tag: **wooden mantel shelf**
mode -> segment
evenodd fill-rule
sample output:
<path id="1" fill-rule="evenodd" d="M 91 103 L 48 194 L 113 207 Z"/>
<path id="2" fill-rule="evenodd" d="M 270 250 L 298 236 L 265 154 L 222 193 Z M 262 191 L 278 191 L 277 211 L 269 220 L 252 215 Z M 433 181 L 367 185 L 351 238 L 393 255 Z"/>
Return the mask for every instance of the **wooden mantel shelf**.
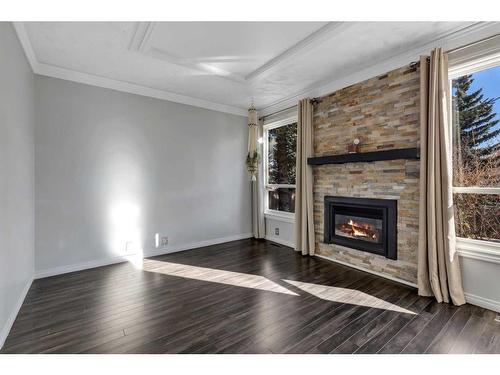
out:
<path id="1" fill-rule="evenodd" d="M 364 162 L 380 161 L 402 159 L 420 159 L 419 148 L 405 148 L 403 149 L 397 149 L 360 153 L 356 153 L 336 155 L 313 157 L 308 158 L 308 164 L 311 165 L 338 164 Z"/>

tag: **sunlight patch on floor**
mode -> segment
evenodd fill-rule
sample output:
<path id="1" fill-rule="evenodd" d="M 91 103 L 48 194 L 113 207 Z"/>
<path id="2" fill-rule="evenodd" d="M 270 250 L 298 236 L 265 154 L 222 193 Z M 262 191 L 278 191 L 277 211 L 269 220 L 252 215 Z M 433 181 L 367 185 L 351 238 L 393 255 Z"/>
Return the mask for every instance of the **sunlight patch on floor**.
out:
<path id="1" fill-rule="evenodd" d="M 297 296 L 297 294 L 262 276 L 216 269 L 188 265 L 148 259 L 144 259 L 142 267 L 143 271 L 159 273 L 167 275 L 223 284 L 241 287 L 267 291 Z"/>
<path id="2" fill-rule="evenodd" d="M 415 313 L 411 311 L 361 291 L 353 289 L 344 288 L 308 283 L 291 280 L 282 280 L 302 290 L 319 298 L 330 301 L 355 305 L 370 307 L 416 315 Z"/>
<path id="3" fill-rule="evenodd" d="M 136 249 L 133 254 L 127 255 L 125 257 L 126 260 L 132 264 L 134 268 L 138 269 L 142 269 L 143 267 L 143 257 L 144 259 L 143 250 L 141 249 Z"/>

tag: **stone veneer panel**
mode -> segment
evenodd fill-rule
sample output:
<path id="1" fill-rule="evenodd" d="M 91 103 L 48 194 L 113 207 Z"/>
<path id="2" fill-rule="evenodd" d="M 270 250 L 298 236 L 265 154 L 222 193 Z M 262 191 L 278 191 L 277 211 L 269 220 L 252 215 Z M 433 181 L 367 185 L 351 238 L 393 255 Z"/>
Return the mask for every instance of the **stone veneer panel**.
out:
<path id="1" fill-rule="evenodd" d="M 417 275 L 417 264 L 419 185 L 419 160 L 394 160 L 375 162 L 314 166 L 314 214 L 317 254 L 411 282 L 416 283 Z M 342 89 L 322 98 L 314 107 L 314 148 L 315 156 L 345 154 L 347 145 L 357 138 L 361 139 L 361 152 L 401 148 L 419 147 L 419 65 L 413 65 L 394 70 L 388 73 Z M 398 260 L 390 260 L 377 255 L 323 242 L 323 203 L 325 195 L 352 197 L 398 199 Z"/>

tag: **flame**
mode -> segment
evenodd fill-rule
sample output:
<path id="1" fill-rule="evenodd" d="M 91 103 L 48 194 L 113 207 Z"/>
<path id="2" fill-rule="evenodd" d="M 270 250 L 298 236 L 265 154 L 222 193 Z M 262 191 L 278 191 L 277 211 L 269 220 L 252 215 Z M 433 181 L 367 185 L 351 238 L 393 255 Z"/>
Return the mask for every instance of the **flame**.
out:
<path id="1" fill-rule="evenodd" d="M 374 228 L 373 226 L 369 224 L 361 222 L 361 223 L 356 222 L 351 219 L 350 218 L 347 224 L 351 226 L 352 235 L 356 237 L 369 237 L 369 235 L 364 231 L 359 230 L 361 229 L 366 229 L 371 231 L 375 229 Z M 378 236 L 376 232 L 370 236 L 370 237 L 375 240 L 376 240 Z"/>

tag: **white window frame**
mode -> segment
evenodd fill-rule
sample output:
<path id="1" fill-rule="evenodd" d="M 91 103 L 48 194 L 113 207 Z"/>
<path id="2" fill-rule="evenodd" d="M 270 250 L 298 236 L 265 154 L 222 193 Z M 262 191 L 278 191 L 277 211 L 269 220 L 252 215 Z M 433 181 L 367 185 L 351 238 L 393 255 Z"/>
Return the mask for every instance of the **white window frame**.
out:
<path id="1" fill-rule="evenodd" d="M 299 121 L 298 120 L 297 114 L 263 125 L 263 156 L 264 188 L 265 192 L 264 197 L 264 202 L 265 206 L 264 213 L 265 217 L 279 220 L 287 222 L 294 223 L 295 219 L 295 213 L 291 213 L 282 211 L 269 209 L 269 195 L 268 193 L 270 188 L 292 188 L 296 189 L 296 184 L 268 184 L 268 134 L 269 130 L 275 129 L 280 127 L 289 125 Z"/>
<path id="2" fill-rule="evenodd" d="M 449 69 L 449 90 L 452 91 L 452 80 L 467 74 L 471 74 L 491 68 L 496 67 L 500 67 L 500 50 L 495 50 L 488 54 L 472 56 L 468 59 L 465 59 L 455 64 L 451 63 Z M 457 237 L 457 247 L 461 256 L 489 261 L 494 258 L 496 263 L 500 263 L 500 243 L 490 241 L 471 239 L 469 238 Z M 500 194 L 500 187 L 452 186 L 452 193 L 469 194 Z M 450 117 L 450 128 L 453 127 L 452 115 Z"/>

